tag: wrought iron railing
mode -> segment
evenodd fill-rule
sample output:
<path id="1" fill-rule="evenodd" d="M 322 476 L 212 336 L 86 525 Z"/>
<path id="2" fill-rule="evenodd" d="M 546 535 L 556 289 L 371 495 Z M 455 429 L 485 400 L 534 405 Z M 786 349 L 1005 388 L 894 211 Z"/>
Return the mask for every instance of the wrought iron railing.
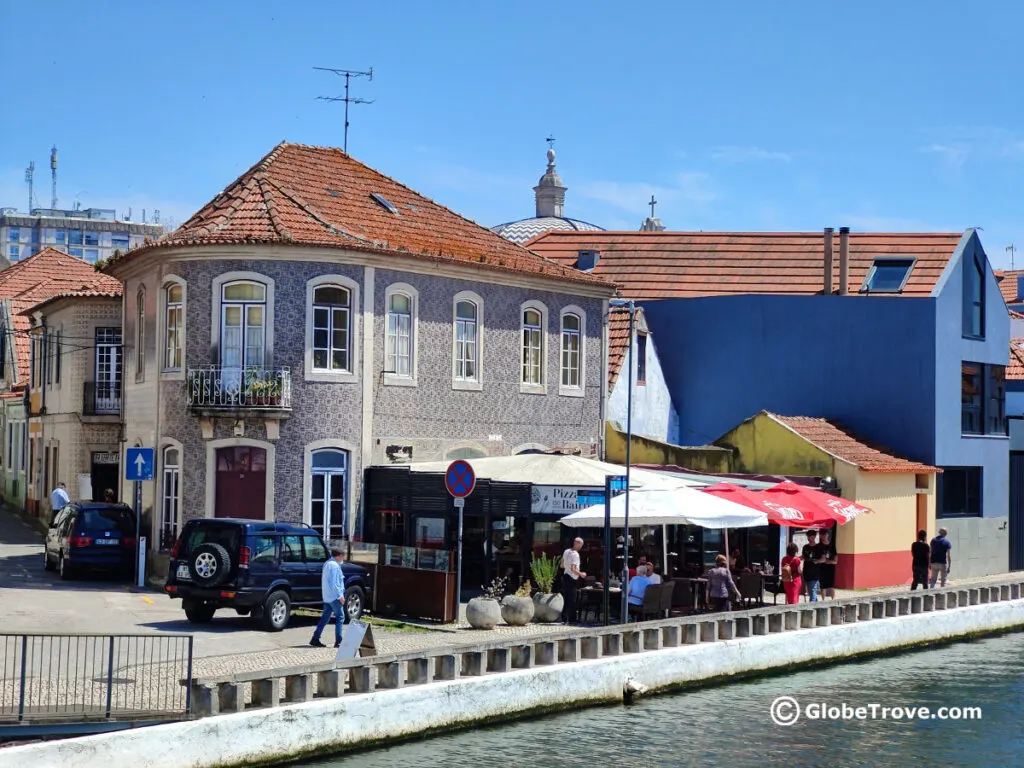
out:
<path id="1" fill-rule="evenodd" d="M 182 690 L 181 680 L 192 678 L 193 638 L 189 635 L 18 634 L 0 633 L 0 734 L 3 727 L 31 722 L 160 719 L 184 718 L 191 713 L 190 692 Z"/>
<path id="2" fill-rule="evenodd" d="M 82 411 L 83 415 L 118 415 L 121 410 L 121 390 L 119 384 L 115 382 L 90 382 L 84 382 L 83 393 L 83 406 Z"/>
<path id="3" fill-rule="evenodd" d="M 193 408 L 228 409 L 243 408 L 291 410 L 291 376 L 288 368 L 232 368 L 221 366 L 210 366 L 202 368 L 193 368 L 188 370 L 186 386 L 187 405 Z"/>

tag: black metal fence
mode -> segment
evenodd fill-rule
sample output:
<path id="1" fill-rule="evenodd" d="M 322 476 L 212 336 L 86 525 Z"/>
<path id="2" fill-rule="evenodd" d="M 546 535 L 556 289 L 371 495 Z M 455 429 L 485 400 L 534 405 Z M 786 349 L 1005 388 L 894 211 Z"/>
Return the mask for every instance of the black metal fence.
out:
<path id="1" fill-rule="evenodd" d="M 193 638 L 189 635 L 20 634 L 0 633 L 0 726 L 31 722 L 165 719 L 185 718 L 191 713 L 190 685 L 182 685 L 183 680 L 192 681 Z"/>

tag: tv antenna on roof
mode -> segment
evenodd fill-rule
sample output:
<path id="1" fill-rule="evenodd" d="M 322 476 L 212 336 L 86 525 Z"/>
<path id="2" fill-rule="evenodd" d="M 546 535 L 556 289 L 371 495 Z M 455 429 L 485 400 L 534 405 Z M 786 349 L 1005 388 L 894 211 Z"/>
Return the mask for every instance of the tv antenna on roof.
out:
<path id="1" fill-rule="evenodd" d="M 368 100 L 349 96 L 350 79 L 356 77 L 366 77 L 372 82 L 373 72 L 372 66 L 368 71 L 355 71 L 335 68 L 313 67 L 316 70 L 332 72 L 345 78 L 345 95 L 336 97 L 317 96 L 317 99 L 332 102 L 345 102 L 344 139 L 343 150 L 347 156 L 347 137 L 349 126 L 349 104 L 372 104 L 374 100 Z"/>
<path id="2" fill-rule="evenodd" d="M 1010 269 L 1013 270 L 1014 268 L 1014 257 L 1016 249 L 1014 244 L 1009 244 L 1004 250 L 1009 253 L 1010 257 Z"/>

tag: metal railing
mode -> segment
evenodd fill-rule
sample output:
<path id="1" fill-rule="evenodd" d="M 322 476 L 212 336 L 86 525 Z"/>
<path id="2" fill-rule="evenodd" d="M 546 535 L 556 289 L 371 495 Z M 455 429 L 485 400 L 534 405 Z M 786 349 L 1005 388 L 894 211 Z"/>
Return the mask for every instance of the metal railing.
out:
<path id="1" fill-rule="evenodd" d="M 289 368 L 260 368 L 256 367 L 238 368 L 218 366 L 188 369 L 186 391 L 188 407 L 203 409 L 232 409 L 243 408 L 291 410 L 291 377 Z"/>
<path id="2" fill-rule="evenodd" d="M 84 383 L 83 392 L 83 404 L 82 411 L 83 415 L 118 415 L 121 410 L 121 395 L 120 386 L 114 382 L 94 382 L 90 381 Z"/>
<path id="3" fill-rule="evenodd" d="M 193 636 L 188 635 L 22 634 L 0 633 L 0 728 L 32 722 L 162 719 L 186 718 L 192 712 L 191 692 L 182 690 L 181 679 L 192 679 Z"/>

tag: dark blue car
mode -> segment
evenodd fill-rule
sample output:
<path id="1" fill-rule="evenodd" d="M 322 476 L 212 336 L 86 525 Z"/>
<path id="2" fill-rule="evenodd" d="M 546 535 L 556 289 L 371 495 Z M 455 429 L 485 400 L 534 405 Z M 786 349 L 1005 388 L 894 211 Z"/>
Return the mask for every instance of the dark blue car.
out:
<path id="1" fill-rule="evenodd" d="M 279 631 L 287 625 L 293 605 L 321 608 L 321 570 L 329 556 L 327 547 L 314 529 L 307 526 L 244 519 L 202 518 L 187 521 L 172 549 L 165 590 L 171 598 L 180 598 L 187 617 L 193 623 L 208 623 L 219 608 L 233 608 L 239 615 L 250 615 L 267 630 Z M 345 583 L 345 607 L 348 620 L 360 618 L 372 594 L 372 577 L 367 568 L 345 562 L 342 566 Z"/>
<path id="2" fill-rule="evenodd" d="M 48 570 L 58 570 L 62 579 L 67 579 L 91 571 L 106 571 L 129 575 L 133 573 L 136 556 L 136 523 L 133 511 L 126 505 L 95 502 L 71 502 L 61 509 L 49 527 L 44 546 L 44 567 Z"/>

